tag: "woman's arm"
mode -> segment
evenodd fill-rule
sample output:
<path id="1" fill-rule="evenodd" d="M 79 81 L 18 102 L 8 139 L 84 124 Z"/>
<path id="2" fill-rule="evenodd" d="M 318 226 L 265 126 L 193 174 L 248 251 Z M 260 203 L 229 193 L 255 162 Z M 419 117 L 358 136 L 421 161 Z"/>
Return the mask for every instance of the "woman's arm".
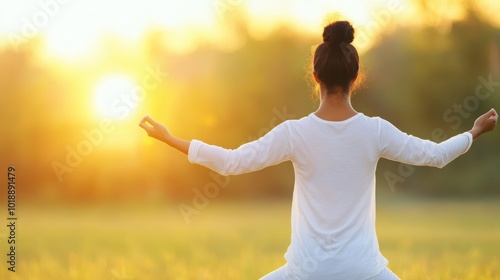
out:
<path id="1" fill-rule="evenodd" d="M 498 116 L 495 110 L 491 109 L 490 111 L 482 115 L 476 120 L 473 128 L 469 131 L 455 136 L 438 144 L 432 141 L 421 139 L 402 132 L 387 121 L 382 120 L 380 127 L 380 146 L 381 156 L 388 159 L 414 165 L 420 165 L 433 166 L 441 168 L 468 150 L 474 140 L 483 134 L 494 129 L 496 125 Z"/>
<path id="2" fill-rule="evenodd" d="M 145 130 L 149 136 L 161 141 L 178 150 L 182 152 L 188 156 L 189 151 L 190 141 L 188 141 L 177 138 L 170 134 L 166 127 L 150 118 L 149 116 L 145 116 L 138 125 Z"/>
<path id="3" fill-rule="evenodd" d="M 187 141 L 179 139 L 171 135 L 165 127 L 146 116 L 141 121 L 139 125 L 147 132 L 149 136 L 159 140 L 171 146 L 188 155 L 188 160 L 192 163 L 196 163 L 205 166 L 222 175 L 232 175 L 245 173 L 255 171 L 290 159 L 291 150 L 291 143 L 288 128 L 285 123 L 280 124 L 265 135 L 257 140 L 242 145 L 236 149 L 226 149 L 214 145 L 210 145 L 198 140 Z"/>

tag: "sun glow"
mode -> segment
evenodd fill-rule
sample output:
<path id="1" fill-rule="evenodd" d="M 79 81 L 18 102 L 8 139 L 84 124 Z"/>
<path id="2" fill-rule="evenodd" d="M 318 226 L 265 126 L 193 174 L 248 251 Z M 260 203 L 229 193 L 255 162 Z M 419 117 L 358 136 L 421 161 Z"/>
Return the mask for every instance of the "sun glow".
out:
<path id="1" fill-rule="evenodd" d="M 45 41 L 45 47 L 48 53 L 67 60 L 73 60 L 82 59 L 86 57 L 92 53 L 97 47 L 99 39 L 91 32 L 86 33 L 79 33 L 79 36 L 74 36 L 70 38 L 66 36 L 59 33 L 51 33 L 46 36 Z"/>
<path id="2" fill-rule="evenodd" d="M 115 120 L 120 119 L 124 119 L 130 116 L 138 107 L 138 103 L 134 98 L 134 92 L 137 88 L 135 81 L 131 78 L 125 75 L 119 74 L 105 76 L 100 80 L 95 88 L 93 96 L 93 107 L 95 111 L 100 117 L 104 117 Z"/>

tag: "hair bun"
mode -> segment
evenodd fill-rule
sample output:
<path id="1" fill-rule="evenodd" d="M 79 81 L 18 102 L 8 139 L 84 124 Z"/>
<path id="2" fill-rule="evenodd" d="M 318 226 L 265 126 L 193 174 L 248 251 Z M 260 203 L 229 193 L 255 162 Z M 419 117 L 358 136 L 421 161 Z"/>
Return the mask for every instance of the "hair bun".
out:
<path id="1" fill-rule="evenodd" d="M 342 43 L 350 44 L 354 39 L 354 29 L 351 24 L 347 21 L 337 21 L 330 24 L 324 28 L 323 35 L 323 41 L 329 45 L 329 46 L 334 47 L 338 46 Z"/>

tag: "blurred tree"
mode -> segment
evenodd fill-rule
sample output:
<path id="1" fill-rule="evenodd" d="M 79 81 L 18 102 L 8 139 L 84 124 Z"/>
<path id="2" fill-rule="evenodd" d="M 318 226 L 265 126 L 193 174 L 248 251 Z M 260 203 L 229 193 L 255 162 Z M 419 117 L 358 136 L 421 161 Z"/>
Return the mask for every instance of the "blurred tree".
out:
<path id="1" fill-rule="evenodd" d="M 475 118 L 489 109 L 500 104 L 496 94 L 500 91 L 497 83 L 480 90 L 487 98 L 478 97 L 477 88 L 490 78 L 491 63 L 498 63 L 491 60 L 491 45 L 500 34 L 499 30 L 482 20 L 474 10 L 468 10 L 467 16 L 462 20 L 452 22 L 449 31 L 434 27 L 425 27 L 409 30 L 401 29 L 385 35 L 378 45 L 373 47 L 365 56 L 370 68 L 378 70 L 369 73 L 369 88 L 363 92 L 367 97 L 366 101 L 371 101 L 367 110 L 383 116 L 408 133 L 439 142 L 443 139 L 443 135 L 448 137 L 470 129 Z M 439 171 L 427 168 L 418 168 L 416 172 L 398 185 L 421 193 L 437 195 L 463 195 L 500 193 L 497 183 L 493 179 L 496 173 L 491 167 L 495 161 L 493 143 L 498 141 L 499 137 L 497 133 L 492 133 L 475 143 L 470 153 L 455 162 L 448 168 Z M 388 171 L 398 174 L 398 165 L 383 162 L 379 171 L 381 175 Z"/>

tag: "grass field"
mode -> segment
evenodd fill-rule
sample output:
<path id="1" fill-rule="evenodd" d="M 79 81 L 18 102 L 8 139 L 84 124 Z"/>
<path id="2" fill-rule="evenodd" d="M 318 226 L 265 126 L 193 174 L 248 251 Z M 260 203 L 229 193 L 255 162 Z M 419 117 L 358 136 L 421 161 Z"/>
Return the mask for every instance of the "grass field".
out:
<path id="1" fill-rule="evenodd" d="M 257 279 L 285 263 L 283 257 L 289 241 L 289 202 L 229 203 L 215 200 L 186 226 L 175 205 L 164 205 L 141 207 L 132 204 L 110 207 L 38 207 L 20 206 L 17 238 L 18 253 L 17 273 L 7 271 L 5 261 L 1 261 L 0 279 L 45 280 L 60 280 L 85 279 L 92 280 L 145 279 Z M 500 200 L 466 202 L 454 201 L 419 201 L 404 199 L 378 202 L 377 229 L 382 252 L 390 261 L 389 267 L 403 279 L 500 279 Z M 5 230 L 1 229 L 1 250 L 4 260 L 7 248 Z"/>

